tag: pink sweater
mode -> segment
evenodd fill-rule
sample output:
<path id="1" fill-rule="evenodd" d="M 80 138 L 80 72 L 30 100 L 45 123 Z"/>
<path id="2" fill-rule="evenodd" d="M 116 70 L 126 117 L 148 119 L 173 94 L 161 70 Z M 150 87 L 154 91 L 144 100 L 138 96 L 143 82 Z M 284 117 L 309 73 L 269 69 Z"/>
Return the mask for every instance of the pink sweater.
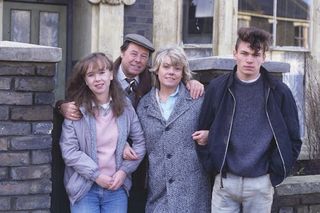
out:
<path id="1" fill-rule="evenodd" d="M 113 114 L 112 110 L 110 110 L 105 116 L 104 113 L 101 113 L 97 116 L 96 114 L 96 122 L 97 144 L 97 154 L 99 169 L 101 173 L 106 175 L 111 176 L 116 172 L 115 153 L 117 144 L 118 136 L 118 128 L 116 118 Z"/>

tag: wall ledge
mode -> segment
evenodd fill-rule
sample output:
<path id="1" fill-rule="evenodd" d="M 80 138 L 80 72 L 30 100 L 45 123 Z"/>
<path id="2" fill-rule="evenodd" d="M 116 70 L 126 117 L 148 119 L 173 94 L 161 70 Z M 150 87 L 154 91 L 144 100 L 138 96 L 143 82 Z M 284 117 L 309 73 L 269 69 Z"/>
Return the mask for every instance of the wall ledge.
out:
<path id="1" fill-rule="evenodd" d="M 283 183 L 276 187 L 277 194 L 278 196 L 297 195 L 302 195 L 309 194 L 320 193 L 320 175 L 308 175 L 304 176 L 291 176 L 285 179 Z"/>
<path id="2" fill-rule="evenodd" d="M 0 60 L 3 61 L 12 61 L 35 62 L 57 62 L 61 61 L 62 57 L 62 52 L 61 48 L 45 46 L 17 42 L 7 41 L 0 41 Z"/>
<path id="3" fill-rule="evenodd" d="M 235 60 L 231 57 L 210 56 L 210 57 L 197 58 L 189 60 L 191 70 L 197 72 L 197 71 L 210 70 L 232 70 L 235 64 Z M 266 61 L 263 65 L 268 71 L 276 73 L 286 73 L 290 72 L 290 64 L 282 62 L 268 61 Z"/>

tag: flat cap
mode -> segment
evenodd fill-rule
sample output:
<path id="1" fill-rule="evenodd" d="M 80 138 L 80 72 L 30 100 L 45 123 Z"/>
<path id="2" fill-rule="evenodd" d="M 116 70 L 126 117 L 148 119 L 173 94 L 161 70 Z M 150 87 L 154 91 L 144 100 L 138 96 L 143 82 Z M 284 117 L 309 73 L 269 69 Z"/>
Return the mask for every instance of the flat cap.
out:
<path id="1" fill-rule="evenodd" d="M 124 41 L 129 41 L 139 45 L 146 48 L 147 49 L 151 52 L 154 52 L 155 50 L 152 43 L 146 38 L 145 37 L 138 34 L 127 34 L 124 39 Z"/>

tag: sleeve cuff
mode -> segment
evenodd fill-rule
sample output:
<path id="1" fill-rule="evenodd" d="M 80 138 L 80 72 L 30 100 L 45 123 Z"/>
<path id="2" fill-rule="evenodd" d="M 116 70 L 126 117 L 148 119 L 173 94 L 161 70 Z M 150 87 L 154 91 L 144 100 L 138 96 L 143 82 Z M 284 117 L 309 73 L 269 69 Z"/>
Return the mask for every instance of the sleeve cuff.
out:
<path id="1" fill-rule="evenodd" d="M 200 151 L 204 151 L 208 149 L 208 144 L 204 145 L 202 145 L 196 144 L 198 150 Z"/>
<path id="2" fill-rule="evenodd" d="M 97 170 L 96 173 L 95 171 L 91 177 L 91 179 L 94 183 L 100 174 L 99 170 L 98 172 Z"/>
<path id="3" fill-rule="evenodd" d="M 123 166 L 122 166 L 118 169 L 124 171 L 127 175 L 131 173 L 129 169 L 127 167 Z"/>

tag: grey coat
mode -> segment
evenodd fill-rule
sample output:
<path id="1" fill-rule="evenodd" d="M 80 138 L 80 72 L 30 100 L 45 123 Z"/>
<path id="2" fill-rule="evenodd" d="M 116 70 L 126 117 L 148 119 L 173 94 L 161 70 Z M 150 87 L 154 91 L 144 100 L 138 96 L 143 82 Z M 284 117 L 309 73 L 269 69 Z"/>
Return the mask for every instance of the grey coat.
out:
<path id="1" fill-rule="evenodd" d="M 195 143 L 192 139 L 192 134 L 197 128 L 200 109 L 203 99 L 192 100 L 184 85 L 180 84 L 179 94 L 173 111 L 166 122 L 161 114 L 156 98 L 155 88 L 145 95 L 138 104 L 137 113 L 145 133 L 146 141 L 147 154 L 149 162 L 148 177 L 148 196 L 146 210 L 147 213 L 153 212 L 158 213 L 188 212 L 193 213 L 199 212 L 203 213 L 210 212 L 210 207 L 211 189 L 208 177 L 201 166 L 196 154 Z"/>
<path id="2" fill-rule="evenodd" d="M 60 144 L 62 155 L 66 165 L 64 177 L 64 184 L 71 203 L 73 204 L 87 193 L 96 179 L 100 174 L 97 161 L 96 138 L 96 133 L 95 120 L 93 116 L 84 110 L 84 108 L 79 108 L 84 116 L 78 121 L 65 120 L 62 127 L 62 132 L 60 140 Z M 117 119 L 118 130 L 119 134 L 115 155 L 116 159 L 116 170 L 123 170 L 127 175 L 125 180 L 123 186 L 127 191 L 131 188 L 131 173 L 135 171 L 145 154 L 145 141 L 140 123 L 136 114 L 132 106 L 128 103 L 123 112 Z M 139 156 L 139 160 L 135 161 L 129 161 L 123 160 L 122 153 L 128 137 L 133 141 L 133 148 Z"/>

